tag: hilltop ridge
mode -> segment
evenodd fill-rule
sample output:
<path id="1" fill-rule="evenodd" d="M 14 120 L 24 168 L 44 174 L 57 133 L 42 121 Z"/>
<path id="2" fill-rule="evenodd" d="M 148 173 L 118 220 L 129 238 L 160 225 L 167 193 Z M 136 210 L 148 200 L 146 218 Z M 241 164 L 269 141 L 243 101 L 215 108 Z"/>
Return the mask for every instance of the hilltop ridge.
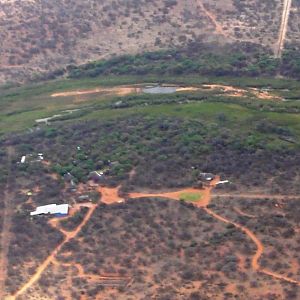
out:
<path id="1" fill-rule="evenodd" d="M 156 0 L 130 0 L 125 2 L 118 0 L 109 0 L 101 1 L 91 0 L 83 2 L 78 0 L 66 1 L 59 0 L 53 1 L 38 1 L 30 0 L 6 1 L 0 0 L 0 39 L 2 43 L 0 53 L 0 83 L 15 80 L 21 80 L 31 75 L 42 72 L 55 70 L 70 64 L 80 64 L 117 55 L 141 53 L 147 51 L 183 47 L 192 42 L 213 43 L 223 45 L 227 43 L 248 42 L 270 48 L 274 53 L 278 52 L 280 33 L 282 26 L 282 20 L 286 22 L 284 38 L 285 42 L 295 44 L 299 42 L 300 15 L 299 10 L 299 2 L 293 1 L 289 10 L 288 18 L 283 18 L 284 14 L 285 2 L 291 0 L 260 1 L 256 0 L 244 1 L 224 0 L 204 1 L 196 0 L 181 1 L 171 0 L 166 1 Z"/>

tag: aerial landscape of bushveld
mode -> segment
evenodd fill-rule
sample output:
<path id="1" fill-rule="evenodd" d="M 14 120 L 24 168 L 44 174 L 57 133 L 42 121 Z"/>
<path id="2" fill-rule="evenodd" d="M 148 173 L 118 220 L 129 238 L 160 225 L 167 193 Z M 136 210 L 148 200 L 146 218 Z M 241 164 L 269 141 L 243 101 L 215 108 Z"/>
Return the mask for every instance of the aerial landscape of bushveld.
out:
<path id="1" fill-rule="evenodd" d="M 300 0 L 85 0 L 0 0 L 0 300 L 266 300 L 300 300 Z"/>

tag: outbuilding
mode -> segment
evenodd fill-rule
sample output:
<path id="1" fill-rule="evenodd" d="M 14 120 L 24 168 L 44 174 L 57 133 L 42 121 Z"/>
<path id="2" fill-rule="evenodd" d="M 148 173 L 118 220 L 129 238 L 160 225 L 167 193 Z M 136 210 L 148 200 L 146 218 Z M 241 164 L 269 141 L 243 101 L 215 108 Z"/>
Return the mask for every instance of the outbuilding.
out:
<path id="1" fill-rule="evenodd" d="M 231 182 L 228 180 L 222 180 L 224 181 L 220 181 L 215 184 L 217 185 L 221 185 L 228 184 Z"/>
<path id="2" fill-rule="evenodd" d="M 68 216 L 69 206 L 68 204 L 63 204 L 59 205 L 55 204 L 48 204 L 50 205 L 41 206 L 37 207 L 35 211 L 29 213 L 32 216 L 47 214 L 54 215 L 58 217 L 64 216 Z"/>
<path id="3" fill-rule="evenodd" d="M 203 180 L 208 181 L 212 181 L 215 177 L 215 175 L 211 173 L 200 173 L 200 178 Z"/>
<path id="4" fill-rule="evenodd" d="M 91 173 L 90 171 L 89 178 L 90 179 L 94 181 L 94 182 L 98 182 L 103 178 L 104 172 L 102 171 L 92 171 Z"/>

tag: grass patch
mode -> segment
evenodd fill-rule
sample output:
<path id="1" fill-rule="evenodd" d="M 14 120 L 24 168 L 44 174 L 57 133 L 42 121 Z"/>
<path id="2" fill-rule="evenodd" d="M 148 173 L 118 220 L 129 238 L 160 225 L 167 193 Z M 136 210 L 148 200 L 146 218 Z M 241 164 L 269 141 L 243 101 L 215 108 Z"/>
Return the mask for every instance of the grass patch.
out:
<path id="1" fill-rule="evenodd" d="M 90 88 L 98 86 L 115 86 L 125 84 L 132 84 L 157 82 L 175 84 L 198 85 L 205 83 L 218 83 L 233 84 L 237 86 L 257 86 L 260 82 L 265 86 L 276 88 L 288 87 L 291 92 L 295 86 L 294 81 L 271 79 L 238 78 L 222 77 L 205 77 L 189 75 L 187 76 L 165 76 L 160 78 L 156 76 L 114 76 L 80 79 L 66 79 L 29 85 L 21 87 L 0 88 L 0 135 L 11 132 L 20 131 L 34 126 L 36 119 L 47 117 L 60 113 L 66 109 L 82 109 L 72 114 L 59 118 L 60 121 L 69 122 L 81 120 L 101 120 L 140 115 L 152 117 L 162 115 L 187 119 L 192 119 L 210 123 L 212 126 L 216 124 L 224 128 L 235 129 L 239 133 L 247 135 L 249 130 L 254 127 L 250 124 L 264 119 L 277 125 L 286 127 L 299 138 L 300 134 L 300 120 L 299 107 L 300 103 L 296 101 L 288 102 L 269 102 L 258 100 L 254 98 L 232 98 L 218 95 L 218 91 L 206 90 L 165 95 L 159 95 L 135 94 L 122 97 L 114 95 L 105 95 L 93 94 L 79 97 L 62 97 L 52 98 L 50 94 L 63 91 Z M 122 108 L 115 108 L 114 104 L 120 101 L 124 104 Z"/>
<path id="2" fill-rule="evenodd" d="M 180 199 L 184 201 L 191 202 L 195 202 L 200 201 L 202 197 L 202 193 L 198 192 L 188 193 L 189 192 L 185 192 L 180 194 Z"/>

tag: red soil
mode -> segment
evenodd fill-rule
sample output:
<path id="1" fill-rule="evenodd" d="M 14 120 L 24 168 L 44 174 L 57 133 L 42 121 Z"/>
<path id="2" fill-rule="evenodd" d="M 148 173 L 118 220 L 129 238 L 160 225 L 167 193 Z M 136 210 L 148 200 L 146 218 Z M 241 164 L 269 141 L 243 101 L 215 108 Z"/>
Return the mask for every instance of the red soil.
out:
<path id="1" fill-rule="evenodd" d="M 98 189 L 102 196 L 101 198 L 101 202 L 108 204 L 116 203 L 120 202 L 124 202 L 124 199 L 119 196 L 119 191 L 120 187 L 115 188 L 101 187 Z"/>
<path id="2" fill-rule="evenodd" d="M 256 246 L 256 250 L 251 262 L 253 270 L 286 282 L 295 284 L 300 286 L 300 282 L 286 276 L 262 268 L 259 262 L 264 250 L 264 246 L 252 231 L 245 227 L 224 217 L 217 214 L 208 207 L 210 203 L 212 190 L 220 179 L 218 176 L 217 178 L 210 183 L 210 185 L 202 189 L 188 188 L 172 192 L 150 193 L 130 193 L 128 198 L 159 197 L 177 200 L 180 200 L 182 193 L 201 193 L 201 197 L 198 202 L 193 202 L 195 206 L 203 208 L 209 215 L 218 220 L 227 224 L 231 224 L 243 232 L 253 241 Z M 58 263 L 55 259 L 57 253 L 61 250 L 62 246 L 77 235 L 85 224 L 87 223 L 97 206 L 98 204 L 86 203 L 84 204 L 77 204 L 71 209 L 70 214 L 67 218 L 71 217 L 81 206 L 89 207 L 89 210 L 81 224 L 72 232 L 68 232 L 64 231 L 59 228 L 59 221 L 62 219 L 53 219 L 49 221 L 51 225 L 61 231 L 65 236 L 63 242 L 57 246 L 42 264 L 38 268 L 29 281 L 25 284 L 12 296 L 5 298 L 15 300 L 18 296 L 22 294 L 36 282 L 41 276 L 50 263 Z M 102 195 L 101 201 L 107 204 L 119 203 L 125 201 L 124 199 L 119 196 L 119 191 L 120 187 L 114 188 L 102 187 L 98 187 L 98 190 Z M 123 279 L 129 282 L 129 278 L 116 275 L 104 275 L 85 274 L 82 266 L 78 264 L 73 264 L 78 270 L 78 275 L 94 281 L 104 280 Z M 251 198 L 255 198 L 259 195 L 253 195 L 235 195 L 238 197 Z M 251 217 L 256 217 L 242 212 L 236 208 L 235 210 L 239 213 Z M 267 195 L 271 198 L 275 199 L 283 196 L 279 195 Z M 227 194 L 217 195 L 231 197 L 232 195 Z M 260 195 L 264 199 L 266 195 Z"/>
<path id="3" fill-rule="evenodd" d="M 220 177 L 217 176 L 210 184 L 210 185 L 202 189 L 190 188 L 188 188 L 172 192 L 154 193 L 131 193 L 129 194 L 129 198 L 137 198 L 156 197 L 167 198 L 176 200 L 180 200 L 183 193 L 201 193 L 201 198 L 196 202 L 192 202 L 198 207 L 205 207 L 210 203 L 211 197 L 211 191 L 217 182 L 220 181 Z"/>

